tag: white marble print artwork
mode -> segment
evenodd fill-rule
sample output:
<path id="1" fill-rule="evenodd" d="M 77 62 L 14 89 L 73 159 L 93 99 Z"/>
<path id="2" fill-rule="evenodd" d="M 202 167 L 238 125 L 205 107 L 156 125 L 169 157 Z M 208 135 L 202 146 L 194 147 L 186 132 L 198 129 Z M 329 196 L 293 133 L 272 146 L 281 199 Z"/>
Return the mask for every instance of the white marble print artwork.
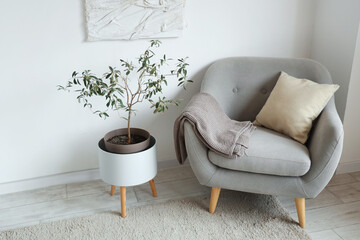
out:
<path id="1" fill-rule="evenodd" d="M 128 40 L 146 38 L 156 38 L 177 37 L 181 36 L 184 24 L 183 18 L 184 12 L 184 0 L 86 0 L 86 12 L 88 36 L 88 41 L 105 40 L 111 40 L 124 39 Z"/>

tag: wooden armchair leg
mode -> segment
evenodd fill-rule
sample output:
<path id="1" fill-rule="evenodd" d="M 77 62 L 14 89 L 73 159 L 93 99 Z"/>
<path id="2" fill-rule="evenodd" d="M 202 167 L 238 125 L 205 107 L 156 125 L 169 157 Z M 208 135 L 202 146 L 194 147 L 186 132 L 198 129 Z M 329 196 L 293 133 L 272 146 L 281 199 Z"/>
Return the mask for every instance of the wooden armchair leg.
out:
<path id="1" fill-rule="evenodd" d="M 115 185 L 111 185 L 111 190 L 110 195 L 113 196 L 115 192 L 116 186 Z"/>
<path id="2" fill-rule="evenodd" d="M 305 198 L 295 198 L 295 202 L 297 211 L 298 218 L 300 227 L 303 228 L 305 228 Z"/>
<path id="3" fill-rule="evenodd" d="M 216 208 L 220 192 L 221 188 L 213 187 L 212 188 L 210 202 L 209 212 L 211 213 L 215 213 L 214 212 Z"/>

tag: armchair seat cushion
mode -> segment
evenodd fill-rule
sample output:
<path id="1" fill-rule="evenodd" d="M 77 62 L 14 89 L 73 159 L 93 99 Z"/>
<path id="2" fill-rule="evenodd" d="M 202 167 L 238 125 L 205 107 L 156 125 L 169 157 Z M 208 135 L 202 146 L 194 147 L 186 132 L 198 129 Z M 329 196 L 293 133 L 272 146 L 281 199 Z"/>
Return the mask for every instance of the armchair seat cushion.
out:
<path id="1" fill-rule="evenodd" d="M 244 156 L 240 158 L 230 159 L 222 156 L 212 151 L 208 151 L 208 157 L 211 162 L 219 167 L 234 170 L 255 173 L 282 176 L 289 176 L 296 177 L 305 175 L 310 170 L 311 162 L 309 152 L 306 146 L 280 133 L 261 127 L 257 127 L 250 139 L 249 148 Z"/>

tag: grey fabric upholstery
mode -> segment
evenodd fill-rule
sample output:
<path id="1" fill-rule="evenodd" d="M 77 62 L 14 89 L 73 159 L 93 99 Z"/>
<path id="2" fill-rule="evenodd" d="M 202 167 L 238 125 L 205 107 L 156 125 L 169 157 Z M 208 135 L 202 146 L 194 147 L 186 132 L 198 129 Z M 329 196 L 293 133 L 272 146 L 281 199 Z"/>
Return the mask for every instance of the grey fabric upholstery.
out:
<path id="1" fill-rule="evenodd" d="M 241 171 L 282 176 L 302 176 L 307 173 L 310 168 L 311 162 L 307 147 L 300 143 L 284 135 L 262 127 L 257 127 L 250 139 L 249 147 L 246 151 L 244 156 L 234 159 L 227 158 L 216 153 L 210 150 L 208 153 L 208 157 L 211 162 L 216 165 L 223 168 Z"/>
<path id="2" fill-rule="evenodd" d="M 208 156 L 213 156 L 197 138 L 193 131 L 192 127 L 189 123 L 185 123 L 185 142 L 190 164 L 196 176 L 201 184 L 211 187 L 217 187 L 234 190 L 266 194 L 291 196 L 298 198 L 314 198 L 320 193 L 330 180 L 335 171 L 341 156 L 343 141 L 343 129 L 341 121 L 336 111 L 334 99 L 331 99 L 321 114 L 315 122 L 306 145 L 311 161 L 311 166 L 304 176 L 281 176 L 228 169 L 214 164 L 210 161 Z M 257 114 L 265 103 L 279 76 L 280 72 L 284 71 L 295 77 L 310 79 L 319 83 L 332 83 L 331 77 L 325 67 L 314 61 L 307 59 L 261 58 L 251 57 L 239 57 L 220 60 L 211 65 L 207 71 L 202 82 L 201 91 L 209 93 L 215 97 L 229 117 L 236 120 L 254 120 Z"/>

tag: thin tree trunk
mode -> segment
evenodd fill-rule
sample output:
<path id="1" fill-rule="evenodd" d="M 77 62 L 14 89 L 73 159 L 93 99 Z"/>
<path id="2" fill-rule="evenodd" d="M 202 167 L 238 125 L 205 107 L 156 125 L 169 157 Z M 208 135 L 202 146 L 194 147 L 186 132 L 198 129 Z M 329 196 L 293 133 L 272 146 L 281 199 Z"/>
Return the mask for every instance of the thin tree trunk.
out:
<path id="1" fill-rule="evenodd" d="M 128 128 L 127 126 L 128 130 L 127 128 L 128 132 L 128 144 L 132 143 L 131 142 L 131 135 L 130 126 L 131 112 L 131 108 L 129 109 L 128 118 Z"/>

